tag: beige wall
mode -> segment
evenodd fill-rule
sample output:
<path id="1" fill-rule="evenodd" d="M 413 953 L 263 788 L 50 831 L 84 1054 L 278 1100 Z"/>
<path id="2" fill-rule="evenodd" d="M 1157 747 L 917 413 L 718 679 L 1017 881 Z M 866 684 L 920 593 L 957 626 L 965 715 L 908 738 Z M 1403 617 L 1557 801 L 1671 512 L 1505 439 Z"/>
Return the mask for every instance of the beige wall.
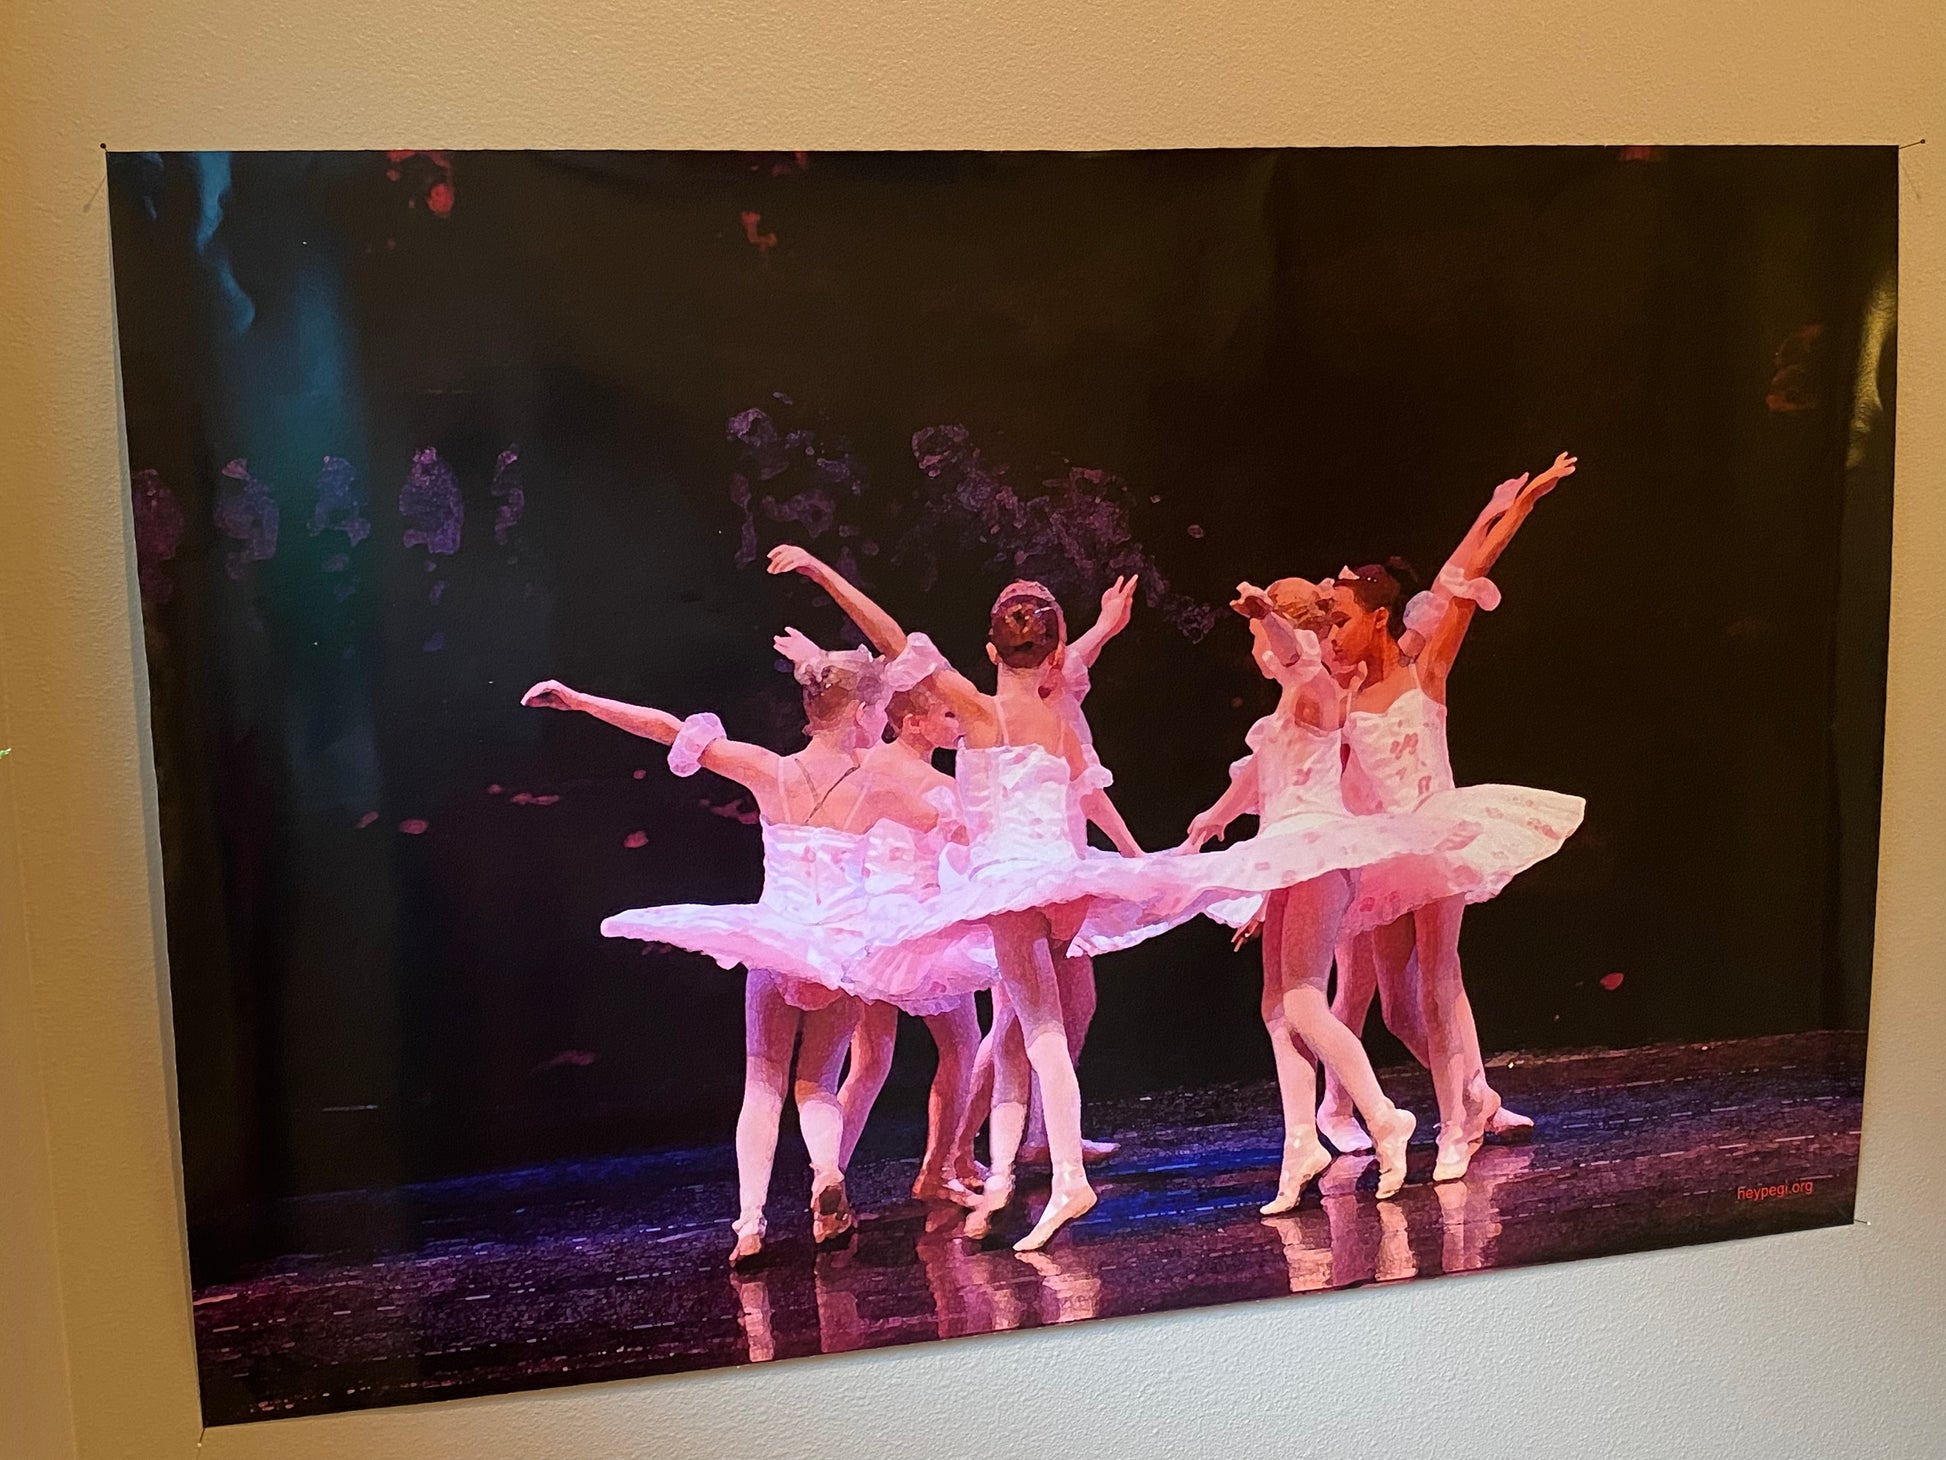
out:
<path id="1" fill-rule="evenodd" d="M 1936 0 L 1490 4 L 1122 4 L 825 0 L 739 5 L 643 0 L 335 0 L 253 5 L 237 0 L 5 0 L 0 28 L 0 746 L 0 1096 L 0 1457 L 189 1457 L 199 1437 L 172 1136 L 153 815 L 125 516 L 100 149 L 389 146 L 1024 147 L 1463 142 L 1932 142 L 1904 153 L 1896 600 L 1880 931 L 1859 1226 L 1707 1248 L 706 1375 L 211 1432 L 208 1456 L 1001 1455 L 1058 1448 L 1080 1455 L 1210 1454 L 1938 1456 L 1942 1447 L 1946 1096 L 1946 854 L 1946 620 L 1934 579 L 1946 542 L 1946 8 Z"/>

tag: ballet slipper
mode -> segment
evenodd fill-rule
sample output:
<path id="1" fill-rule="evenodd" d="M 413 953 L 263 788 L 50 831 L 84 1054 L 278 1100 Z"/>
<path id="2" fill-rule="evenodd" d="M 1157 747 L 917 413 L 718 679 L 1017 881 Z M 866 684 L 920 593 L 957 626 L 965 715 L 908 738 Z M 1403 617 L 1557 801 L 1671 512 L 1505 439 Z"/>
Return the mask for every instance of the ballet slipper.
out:
<path id="1" fill-rule="evenodd" d="M 1532 1133 L 1534 1129 L 1533 1118 L 1507 1108 L 1503 1104 L 1489 1117 L 1486 1126 L 1486 1134 L 1511 1139 L 1519 1139 Z"/>
<path id="2" fill-rule="evenodd" d="M 1353 1154 L 1371 1151 L 1373 1141 L 1358 1123 L 1354 1114 L 1350 1109 L 1338 1106 L 1328 1100 L 1318 1107 L 1315 1117 L 1317 1130 L 1339 1154 Z"/>
<path id="3" fill-rule="evenodd" d="M 822 1246 L 841 1239 L 856 1227 L 856 1220 L 848 1200 L 843 1177 L 839 1176 L 813 1192 L 811 1201 L 812 1233 L 815 1245 Z"/>
<path id="4" fill-rule="evenodd" d="M 1082 1162 L 1064 1164 L 1055 1171 L 1052 1192 L 1039 1220 L 1028 1234 L 1015 1244 L 1013 1250 L 1019 1253 L 1035 1252 L 1044 1246 L 1064 1224 L 1083 1215 L 1096 1204 L 1097 1195 L 1087 1182 Z"/>
<path id="5" fill-rule="evenodd" d="M 1290 1211 L 1299 1204 L 1305 1187 L 1328 1167 L 1335 1158 L 1314 1136 L 1309 1140 L 1287 1140 L 1284 1149 L 1277 1192 L 1274 1199 L 1260 1207 L 1260 1213 L 1267 1216 L 1276 1216 Z"/>
<path id="6" fill-rule="evenodd" d="M 996 1217 L 1012 1201 L 1014 1182 L 1012 1171 L 990 1171 L 979 1200 L 969 1212 L 964 1229 L 966 1237 L 976 1240 L 984 1239 L 990 1232 Z"/>
<path id="7" fill-rule="evenodd" d="M 1395 1195 L 1403 1185 L 1407 1169 L 1407 1150 L 1411 1136 L 1416 1128 L 1416 1117 L 1409 1111 L 1395 1107 L 1389 1117 L 1373 1123 L 1372 1130 L 1380 1171 L 1377 1193 L 1378 1199 L 1385 1200 Z"/>
<path id="8" fill-rule="evenodd" d="M 737 1239 L 729 1259 L 730 1266 L 734 1268 L 753 1259 L 761 1252 L 766 1231 L 766 1222 L 763 1212 L 743 1214 L 731 1224 Z"/>
<path id="9" fill-rule="evenodd" d="M 947 1203 L 966 1208 L 972 1207 L 977 1201 L 976 1195 L 958 1179 L 950 1174 L 923 1172 L 913 1182 L 912 1194 L 916 1199 L 928 1202 Z"/>
<path id="10" fill-rule="evenodd" d="M 1436 1183 L 1458 1180 L 1466 1175 L 1472 1157 L 1480 1142 L 1468 1139 L 1463 1132 L 1449 1136 L 1442 1131 L 1438 1143 L 1433 1179 Z"/>

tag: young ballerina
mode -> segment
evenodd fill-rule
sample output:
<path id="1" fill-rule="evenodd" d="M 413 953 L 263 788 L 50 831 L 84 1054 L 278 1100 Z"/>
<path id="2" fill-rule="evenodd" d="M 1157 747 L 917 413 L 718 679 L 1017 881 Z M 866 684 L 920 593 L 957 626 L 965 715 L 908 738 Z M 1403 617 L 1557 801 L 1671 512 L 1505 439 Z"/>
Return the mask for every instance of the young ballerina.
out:
<path id="1" fill-rule="evenodd" d="M 1112 776 L 1101 763 L 1081 704 L 1091 690 L 1091 671 L 1106 644 L 1129 625 L 1139 578 L 1131 575 L 1119 577 L 1103 594 L 1097 622 L 1069 645 L 1058 680 L 1044 694 L 1076 733 L 1088 774 L 1105 786 L 1112 784 Z M 1098 1002 L 1093 955 L 1073 949 L 1057 962 L 1062 1010 L 1071 1056 L 1077 1067 Z M 1012 1014 L 1003 997 L 996 999 L 994 1024 L 980 1044 L 961 1142 L 970 1154 L 978 1129 L 986 1123 L 992 1096 L 992 1053 Z M 1031 1084 L 1027 1122 L 1017 1162 L 1037 1165 L 1049 1159 L 1038 1082 Z M 1103 1160 L 1117 1151 L 1117 1143 L 1083 1137 L 1083 1160 Z"/>
<path id="2" fill-rule="evenodd" d="M 680 777 L 707 768 L 752 792 L 762 821 L 765 884 L 755 905 L 679 905 L 631 910 L 603 920 L 602 934 L 663 942 L 707 954 L 725 968 L 745 965 L 745 1095 L 736 1130 L 740 1207 L 731 1264 L 756 1256 L 766 1233 L 765 1207 L 785 1094 L 796 1046 L 795 1096 L 801 1132 L 812 1164 L 811 1222 L 817 1243 L 835 1241 L 856 1225 L 844 1187 L 838 1078 L 858 1010 L 845 979 L 871 938 L 857 867 L 863 827 L 887 837 L 936 824 L 937 812 L 886 776 L 859 775 L 861 751 L 879 735 L 886 692 L 883 666 L 864 650 L 824 655 L 795 633 L 777 640 L 777 649 L 793 659 L 807 721 L 808 744 L 789 756 L 728 738 L 716 716 L 704 712 L 681 720 L 663 711 L 588 695 L 547 679 L 522 696 L 523 705 L 584 713 L 670 747 L 669 768 Z"/>
<path id="3" fill-rule="evenodd" d="M 850 1066 L 838 1096 L 845 1116 L 840 1163 L 847 1166 L 891 1067 L 901 1011 L 923 1019 L 936 1045 L 938 1060 L 929 1095 L 926 1147 L 912 1190 L 914 1197 L 971 1206 L 982 1176 L 972 1157 L 971 1140 L 960 1138 L 981 1037 L 972 992 L 937 993 L 941 983 L 937 949 L 922 960 L 900 960 L 895 968 L 881 968 L 879 979 L 886 996 L 861 1006 L 850 1049 Z M 865 751 L 860 768 L 898 781 L 937 810 L 940 821 L 920 850 L 927 866 L 903 867 L 894 848 L 868 849 L 863 862 L 867 895 L 880 894 L 889 878 L 928 894 L 937 888 L 937 862 L 951 840 L 965 841 L 954 781 L 931 765 L 932 753 L 958 744 L 959 724 L 944 699 L 923 682 L 893 692 L 887 708 L 894 739 Z M 993 981 L 991 939 L 971 934 L 966 943 L 946 956 L 980 964 L 978 973 L 949 973 L 947 984 Z"/>
<path id="4" fill-rule="evenodd" d="M 1487 1082 L 1457 948 L 1464 905 L 1495 897 L 1515 875 L 1550 855 L 1579 827 L 1586 806 L 1580 797 L 1502 784 L 1456 787 L 1447 747 L 1446 683 L 1476 608 L 1496 607 L 1499 591 L 1485 576 L 1538 500 L 1575 469 L 1575 458 L 1563 453 L 1541 477 L 1504 482 L 1427 597 L 1414 601 L 1408 625 L 1405 588 L 1395 570 L 1376 565 L 1344 572 L 1335 582 L 1331 649 L 1346 674 L 1361 674 L 1344 730 L 1350 753 L 1347 781 L 1370 807 L 1466 816 L 1482 825 L 1481 835 L 1461 850 L 1374 870 L 1360 885 L 1355 917 L 1367 928 L 1383 928 L 1409 916 L 1418 975 L 1420 1025 L 1441 1114 L 1435 1180 L 1457 1179 L 1498 1115 L 1502 1104 Z M 1379 936 L 1349 962 L 1345 1007 L 1350 1014 L 1362 969 L 1384 959 L 1374 979 L 1398 987 L 1406 977 L 1402 937 Z M 1336 1095 L 1327 1092 L 1327 1108 L 1337 1115 Z"/>
<path id="5" fill-rule="evenodd" d="M 1317 1086 L 1312 1052 L 1348 1087 L 1374 1135 L 1380 1168 L 1379 1198 L 1394 1196 L 1405 1178 L 1407 1145 L 1417 1122 L 1386 1097 L 1356 1036 L 1333 1017 L 1325 994 L 1333 953 L 1360 869 L 1466 840 L 1471 827 L 1412 816 L 1354 816 L 1343 803 L 1340 779 L 1346 692 L 1323 662 L 1318 635 L 1329 631 L 1331 597 L 1318 585 L 1287 577 L 1264 589 L 1241 583 L 1232 607 L 1249 620 L 1258 671 L 1282 687 L 1276 710 L 1253 725 L 1246 738 L 1251 754 L 1233 768 L 1231 785 L 1213 806 L 1192 820 L 1182 851 L 1196 852 L 1244 812 L 1256 811 L 1260 829 L 1251 839 L 1197 859 L 1212 873 L 1220 871 L 1240 893 L 1265 892 L 1262 910 L 1264 988 L 1260 1009 L 1271 1043 L 1284 1116 L 1285 1138 L 1277 1194 L 1261 1211 L 1273 1215 L 1295 1208 L 1306 1185 L 1332 1162 L 1313 1125 Z"/>
<path id="6" fill-rule="evenodd" d="M 1337 952 L 1333 1012 L 1351 1029 L 1362 1032 L 1376 994 L 1386 1026 L 1421 1065 L 1430 1068 L 1431 1055 L 1425 1028 L 1412 917 L 1404 914 L 1385 925 L 1343 940 Z M 1573 461 L 1558 462 L 1532 484 L 1533 492 L 1525 495 L 1526 475 L 1501 484 L 1442 569 L 1434 589 L 1410 599 L 1402 616 L 1406 628 L 1398 635 L 1400 656 L 1409 662 L 1418 658 L 1452 600 L 1451 586 L 1482 579 L 1534 502 L 1573 469 Z M 1342 1153 L 1371 1149 L 1343 1088 L 1327 1073 L 1325 1094 L 1316 1115 L 1320 1132 Z M 1486 1134 L 1508 1135 L 1532 1129 L 1532 1119 L 1507 1107 L 1487 1084 L 1483 1063 L 1476 1066 L 1469 1081 L 1479 1101 L 1493 1111 L 1486 1124 Z M 1353 809 L 1380 810 L 1383 800 L 1373 797 Z M 1353 801 L 1366 791 L 1359 776 L 1352 776 Z M 1345 569 L 1341 576 L 1350 579 L 1357 570 Z M 1500 533 L 1489 552 L 1489 535 Z M 1477 1040 L 1471 1047 L 1477 1061 Z"/>
<path id="7" fill-rule="evenodd" d="M 771 573 L 802 573 L 825 590 L 885 655 L 920 653 L 934 663 L 933 684 L 956 712 L 964 736 L 955 767 L 970 836 L 966 870 L 897 935 L 898 940 L 961 936 L 967 924 L 991 929 L 1003 993 L 1017 1018 L 1013 1033 L 996 1052 L 991 1173 L 966 1229 L 980 1237 L 1013 1196 L 1014 1166 L 1025 1116 L 1028 1068 L 1041 1080 L 1053 1166 L 1053 1191 L 1041 1217 L 1015 1250 L 1038 1250 L 1066 1223 L 1089 1211 L 1096 1199 L 1082 1166 L 1079 1092 L 1061 1011 L 1056 963 L 1081 932 L 1131 939 L 1193 916 L 1202 904 L 1186 894 L 1189 881 L 1139 851 L 1096 777 L 1091 777 L 1073 730 L 1044 696 L 1066 649 L 1065 623 L 1053 595 L 1039 584 L 1016 583 L 1003 590 L 990 615 L 988 654 L 998 673 L 995 694 L 985 694 L 946 662 L 923 635 L 912 635 L 849 582 L 799 547 L 781 546 L 769 556 Z M 1084 818 L 1103 828 L 1124 855 L 1095 854 L 1086 845 Z"/>

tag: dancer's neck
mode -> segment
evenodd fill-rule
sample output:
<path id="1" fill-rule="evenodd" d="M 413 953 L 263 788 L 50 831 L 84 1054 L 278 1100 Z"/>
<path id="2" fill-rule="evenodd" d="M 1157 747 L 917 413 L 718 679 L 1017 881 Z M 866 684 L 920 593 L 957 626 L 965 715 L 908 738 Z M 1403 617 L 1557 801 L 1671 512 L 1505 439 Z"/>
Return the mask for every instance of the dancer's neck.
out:
<path id="1" fill-rule="evenodd" d="M 935 748 L 931 741 L 921 734 L 909 734 L 903 733 L 890 743 L 890 748 L 896 753 L 913 759 L 929 767 L 932 763 L 932 756 Z"/>
<path id="2" fill-rule="evenodd" d="M 855 760 L 858 754 L 851 732 L 847 728 L 811 731 L 806 749 Z"/>
<path id="3" fill-rule="evenodd" d="M 1366 658 L 1367 677 L 1365 683 L 1366 688 L 1374 687 L 1387 681 L 1403 669 L 1410 667 L 1399 650 L 1397 642 L 1388 636 L 1380 638 L 1378 645 Z"/>

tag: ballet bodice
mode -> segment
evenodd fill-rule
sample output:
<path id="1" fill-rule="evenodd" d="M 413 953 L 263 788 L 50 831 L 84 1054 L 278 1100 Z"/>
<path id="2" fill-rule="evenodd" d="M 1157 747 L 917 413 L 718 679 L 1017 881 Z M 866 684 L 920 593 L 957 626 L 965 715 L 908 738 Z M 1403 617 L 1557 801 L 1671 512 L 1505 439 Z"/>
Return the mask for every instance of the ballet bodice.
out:
<path id="1" fill-rule="evenodd" d="M 974 867 L 1001 860 L 1063 860 L 1077 855 L 1086 849 L 1085 819 L 1080 810 L 1081 783 L 1073 780 L 1067 761 L 1036 744 L 974 749 L 961 747 L 956 756 L 956 778 L 969 838 L 969 860 Z"/>
<path id="2" fill-rule="evenodd" d="M 1431 794 L 1455 788 L 1448 751 L 1446 710 L 1415 684 L 1383 711 L 1350 713 L 1343 731 L 1360 791 L 1381 811 L 1413 810 Z"/>
<path id="3" fill-rule="evenodd" d="M 763 884 L 759 902 L 776 912 L 808 923 L 827 919 L 844 899 L 856 893 L 858 860 L 864 836 L 834 828 L 792 824 L 766 823 L 763 827 Z"/>
<path id="4" fill-rule="evenodd" d="M 882 819 L 858 839 L 856 872 L 857 884 L 868 897 L 906 896 L 925 897 L 939 890 L 939 864 L 944 842 L 942 831 L 922 832 L 898 822 Z"/>
<path id="5" fill-rule="evenodd" d="M 1341 789 L 1342 739 L 1340 732 L 1308 726 L 1288 715 L 1274 714 L 1256 721 L 1245 738 L 1257 765 L 1259 821 L 1266 828 L 1289 816 L 1320 813 L 1342 815 L 1346 812 Z"/>

